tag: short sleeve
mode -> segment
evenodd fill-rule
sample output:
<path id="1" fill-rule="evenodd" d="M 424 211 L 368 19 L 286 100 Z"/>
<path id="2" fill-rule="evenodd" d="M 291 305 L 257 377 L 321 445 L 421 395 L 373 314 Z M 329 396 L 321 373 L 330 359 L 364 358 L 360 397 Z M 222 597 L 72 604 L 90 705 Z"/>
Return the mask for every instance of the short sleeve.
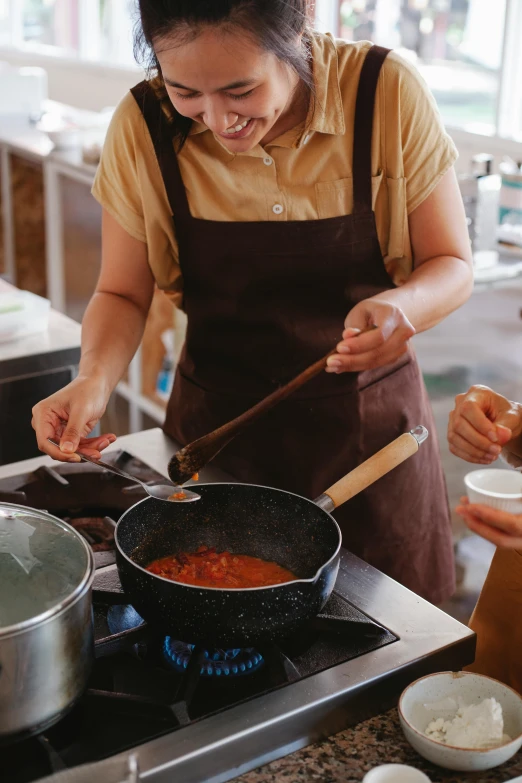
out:
<path id="1" fill-rule="evenodd" d="M 93 196 L 118 222 L 131 236 L 146 243 L 146 233 L 142 197 L 137 167 L 137 154 L 136 133 L 139 125 L 137 121 L 139 109 L 131 93 L 128 93 L 118 106 L 110 123 L 92 190 Z"/>
<path id="2" fill-rule="evenodd" d="M 459 155 L 451 138 L 446 132 L 434 98 L 419 71 L 403 59 L 395 54 L 391 56 L 393 72 L 392 78 L 397 80 L 395 93 L 399 103 L 400 132 L 401 138 L 403 175 L 406 179 L 407 214 L 411 213 L 429 196 L 445 173 L 452 167 Z"/>

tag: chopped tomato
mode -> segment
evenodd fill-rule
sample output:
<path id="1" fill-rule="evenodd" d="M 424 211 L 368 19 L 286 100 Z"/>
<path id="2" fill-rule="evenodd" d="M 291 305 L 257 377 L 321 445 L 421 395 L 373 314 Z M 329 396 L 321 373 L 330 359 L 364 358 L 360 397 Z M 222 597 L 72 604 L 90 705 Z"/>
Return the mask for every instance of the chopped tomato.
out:
<path id="1" fill-rule="evenodd" d="M 174 500 L 172 501 L 183 500 L 187 498 L 186 494 L 183 490 L 178 492 L 174 493 L 170 496 L 169 496 L 168 500 Z"/>
<path id="2" fill-rule="evenodd" d="M 228 552 L 216 552 L 215 548 L 201 546 L 193 553 L 180 553 L 155 560 L 147 566 L 147 570 L 154 574 L 178 582 L 205 587 L 216 587 L 236 589 L 267 586 L 293 581 L 296 577 L 293 573 L 274 562 L 264 560 L 246 555 L 232 554 Z"/>

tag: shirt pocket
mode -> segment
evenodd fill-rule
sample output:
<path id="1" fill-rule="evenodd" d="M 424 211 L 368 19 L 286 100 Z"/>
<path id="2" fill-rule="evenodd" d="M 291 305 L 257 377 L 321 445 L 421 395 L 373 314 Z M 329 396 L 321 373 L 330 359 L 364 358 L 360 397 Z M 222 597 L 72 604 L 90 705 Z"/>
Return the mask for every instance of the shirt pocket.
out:
<path id="1" fill-rule="evenodd" d="M 338 217 L 351 214 L 353 210 L 353 178 L 345 178 L 327 182 L 319 182 L 315 184 L 315 190 L 317 205 L 317 210 L 319 219 Z M 372 178 L 372 208 L 375 209 L 376 200 L 383 180 L 383 172 L 381 171 L 378 175 Z"/>

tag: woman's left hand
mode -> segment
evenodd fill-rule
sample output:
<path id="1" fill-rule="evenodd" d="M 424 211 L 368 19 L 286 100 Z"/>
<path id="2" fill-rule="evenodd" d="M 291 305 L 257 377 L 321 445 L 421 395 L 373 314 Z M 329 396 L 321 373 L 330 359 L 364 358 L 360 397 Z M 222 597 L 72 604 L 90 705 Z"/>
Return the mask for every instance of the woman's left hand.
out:
<path id="1" fill-rule="evenodd" d="M 488 540 L 500 548 L 522 550 L 522 515 L 517 515 L 496 509 L 486 505 L 478 504 L 470 504 L 467 497 L 462 497 L 461 505 L 456 508 L 456 512 L 462 517 L 469 529 L 478 535 Z"/>
<path id="2" fill-rule="evenodd" d="M 337 345 L 337 352 L 327 360 L 327 372 L 337 373 L 348 372 L 358 372 L 391 364 L 407 352 L 409 341 L 416 331 L 402 310 L 397 306 L 389 302 L 376 299 L 367 299 L 359 303 L 351 310 L 346 319 L 343 340 Z M 360 334 L 369 329 L 368 333 Z"/>

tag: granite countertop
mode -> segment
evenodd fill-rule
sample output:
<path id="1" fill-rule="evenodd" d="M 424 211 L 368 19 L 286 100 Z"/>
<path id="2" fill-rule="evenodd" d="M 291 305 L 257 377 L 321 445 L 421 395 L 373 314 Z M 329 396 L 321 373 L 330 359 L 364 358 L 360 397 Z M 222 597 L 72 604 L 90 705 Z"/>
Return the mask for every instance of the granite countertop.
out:
<path id="1" fill-rule="evenodd" d="M 488 772 L 468 773 L 447 771 L 434 766 L 420 757 L 406 741 L 401 730 L 396 709 L 385 714 L 369 720 L 319 743 L 313 745 L 236 779 L 233 783 L 306 783 L 316 781 L 323 783 L 360 783 L 367 772 L 378 765 L 390 763 L 408 764 L 424 772 L 435 783 L 504 783 L 522 774 L 522 752 L 518 754 L 508 763 Z"/>

